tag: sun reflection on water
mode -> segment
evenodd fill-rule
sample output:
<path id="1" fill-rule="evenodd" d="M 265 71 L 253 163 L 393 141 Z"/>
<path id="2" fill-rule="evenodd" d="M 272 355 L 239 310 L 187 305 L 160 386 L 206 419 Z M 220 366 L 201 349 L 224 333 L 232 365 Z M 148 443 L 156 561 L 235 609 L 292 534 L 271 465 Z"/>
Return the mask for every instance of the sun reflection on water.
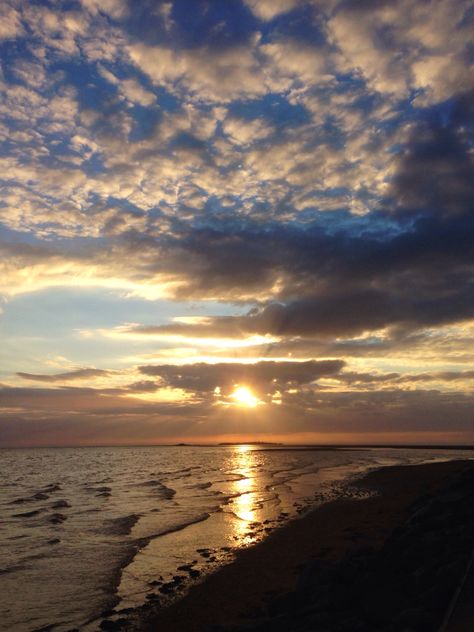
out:
<path id="1" fill-rule="evenodd" d="M 256 460 L 255 455 L 251 447 L 247 445 L 241 445 L 236 447 L 234 454 L 233 472 L 242 477 L 232 483 L 232 493 L 238 494 L 234 499 L 232 503 L 232 510 L 238 518 L 235 522 L 235 537 L 239 540 L 248 541 L 252 539 L 252 534 L 249 532 L 250 524 L 257 521 L 255 494 L 256 489 L 255 485 L 254 472 L 256 465 Z"/>

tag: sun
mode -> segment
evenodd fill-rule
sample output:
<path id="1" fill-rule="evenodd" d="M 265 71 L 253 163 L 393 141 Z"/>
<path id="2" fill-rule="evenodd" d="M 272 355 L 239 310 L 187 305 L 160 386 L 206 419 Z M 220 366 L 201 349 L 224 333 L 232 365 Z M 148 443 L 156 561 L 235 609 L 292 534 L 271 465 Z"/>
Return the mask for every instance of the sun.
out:
<path id="1" fill-rule="evenodd" d="M 231 395 L 231 396 L 235 403 L 240 406 L 252 408 L 258 405 L 259 401 L 248 387 L 244 386 L 237 386 Z"/>

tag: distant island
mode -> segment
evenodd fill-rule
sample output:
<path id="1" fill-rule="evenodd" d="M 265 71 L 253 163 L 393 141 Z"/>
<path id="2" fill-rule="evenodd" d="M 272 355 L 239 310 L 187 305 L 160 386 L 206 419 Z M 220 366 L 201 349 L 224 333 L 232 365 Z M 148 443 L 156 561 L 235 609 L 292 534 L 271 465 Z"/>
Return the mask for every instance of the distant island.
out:
<path id="1" fill-rule="evenodd" d="M 229 446 L 250 445 L 255 445 L 276 446 L 281 446 L 285 444 L 281 443 L 271 442 L 259 441 L 252 441 L 248 442 L 222 442 L 217 444 L 217 445 L 222 446 Z"/>

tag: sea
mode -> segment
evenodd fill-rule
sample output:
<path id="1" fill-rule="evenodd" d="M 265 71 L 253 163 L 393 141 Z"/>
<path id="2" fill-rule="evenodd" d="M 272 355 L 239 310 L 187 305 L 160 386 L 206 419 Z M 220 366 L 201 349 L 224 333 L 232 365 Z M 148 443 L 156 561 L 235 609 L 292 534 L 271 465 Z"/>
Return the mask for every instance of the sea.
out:
<path id="1" fill-rule="evenodd" d="M 474 457 L 473 450 L 374 448 L 334 449 L 254 445 L 185 446 L 0 449 L 0 629 L 11 632 L 98 630 L 102 618 L 161 599 L 160 603 L 179 598 L 190 586 L 234 559 L 240 549 L 259 543 L 275 529 L 326 502 L 341 497 L 361 498 L 364 492 L 354 492 L 353 481 L 372 469 L 399 464 L 413 465 L 420 463 Z"/>

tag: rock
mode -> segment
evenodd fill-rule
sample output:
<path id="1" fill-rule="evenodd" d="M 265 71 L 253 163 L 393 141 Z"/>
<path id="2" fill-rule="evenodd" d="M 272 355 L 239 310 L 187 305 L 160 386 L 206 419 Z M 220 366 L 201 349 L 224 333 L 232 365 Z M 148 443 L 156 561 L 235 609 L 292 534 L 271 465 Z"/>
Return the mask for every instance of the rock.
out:
<path id="1" fill-rule="evenodd" d="M 118 614 L 122 614 L 126 615 L 131 614 L 135 612 L 135 609 L 132 607 L 127 607 L 118 611 Z"/>
<path id="2" fill-rule="evenodd" d="M 99 626 L 100 629 L 106 631 L 113 631 L 120 630 L 121 626 L 118 622 L 106 619 L 101 622 Z"/>
<path id="3" fill-rule="evenodd" d="M 160 601 L 160 600 L 159 596 L 153 593 L 150 593 L 146 595 L 146 599 L 149 601 L 153 601 L 156 605 L 159 605 Z"/>

